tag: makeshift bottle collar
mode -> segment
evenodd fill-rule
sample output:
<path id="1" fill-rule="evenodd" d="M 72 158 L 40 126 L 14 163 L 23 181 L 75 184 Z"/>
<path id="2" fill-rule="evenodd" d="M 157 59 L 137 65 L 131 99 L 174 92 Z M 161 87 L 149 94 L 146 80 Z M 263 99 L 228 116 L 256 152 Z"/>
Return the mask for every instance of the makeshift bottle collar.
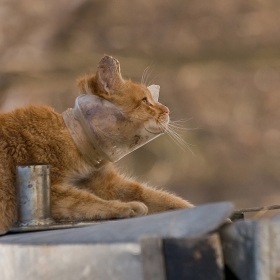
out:
<path id="1" fill-rule="evenodd" d="M 76 99 L 74 109 L 70 108 L 62 113 L 64 121 L 77 147 L 85 159 L 92 165 L 98 168 L 108 161 L 115 162 L 140 147 L 162 134 L 162 132 L 156 133 L 149 132 L 144 126 L 143 122 L 136 119 L 131 119 L 116 106 L 103 98 L 89 94 L 81 95 Z M 153 85 L 148 88 L 157 102 L 159 93 L 159 86 Z"/>

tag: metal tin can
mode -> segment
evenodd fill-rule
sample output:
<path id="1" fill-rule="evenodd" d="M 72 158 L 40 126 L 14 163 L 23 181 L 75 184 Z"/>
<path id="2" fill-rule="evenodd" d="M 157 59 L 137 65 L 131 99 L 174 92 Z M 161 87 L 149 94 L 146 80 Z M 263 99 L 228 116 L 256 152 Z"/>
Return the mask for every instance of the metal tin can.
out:
<path id="1" fill-rule="evenodd" d="M 28 226 L 47 225 L 52 223 L 53 221 L 51 217 L 51 200 L 50 177 L 50 165 L 26 165 L 22 166 L 16 166 L 17 192 L 17 209 L 18 217 L 17 226 Z"/>

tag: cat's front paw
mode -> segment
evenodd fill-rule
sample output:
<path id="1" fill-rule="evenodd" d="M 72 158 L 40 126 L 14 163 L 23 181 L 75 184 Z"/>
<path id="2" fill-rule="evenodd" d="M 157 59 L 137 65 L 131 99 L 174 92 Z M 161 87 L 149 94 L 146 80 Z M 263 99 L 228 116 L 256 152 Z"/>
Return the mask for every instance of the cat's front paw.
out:
<path id="1" fill-rule="evenodd" d="M 143 203 L 135 201 L 129 202 L 124 202 L 114 201 L 112 206 L 110 210 L 114 212 L 112 213 L 111 211 L 110 218 L 128 218 L 133 217 L 146 215 L 148 212 L 148 207 Z"/>
<path id="2" fill-rule="evenodd" d="M 128 202 L 128 205 L 129 203 L 132 209 L 132 213 L 131 211 L 130 217 L 143 216 L 147 214 L 148 212 L 148 208 L 144 203 L 135 201 L 131 201 L 133 202 Z"/>

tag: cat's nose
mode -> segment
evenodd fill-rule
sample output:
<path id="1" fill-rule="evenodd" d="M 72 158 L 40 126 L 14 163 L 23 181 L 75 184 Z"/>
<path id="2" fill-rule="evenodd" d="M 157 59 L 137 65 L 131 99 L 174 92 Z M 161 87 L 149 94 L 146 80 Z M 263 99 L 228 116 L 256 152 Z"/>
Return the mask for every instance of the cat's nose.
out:
<path id="1" fill-rule="evenodd" d="M 167 114 L 171 113 L 170 112 L 169 108 L 163 105 L 162 106 L 162 111 Z"/>

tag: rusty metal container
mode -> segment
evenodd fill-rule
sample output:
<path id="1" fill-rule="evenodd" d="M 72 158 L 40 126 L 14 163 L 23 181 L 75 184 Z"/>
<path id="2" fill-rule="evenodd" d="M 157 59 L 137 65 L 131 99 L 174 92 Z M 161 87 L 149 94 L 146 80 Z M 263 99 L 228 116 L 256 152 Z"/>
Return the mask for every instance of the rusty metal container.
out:
<path id="1" fill-rule="evenodd" d="M 50 172 L 50 165 L 25 165 L 16 167 L 17 191 L 17 209 L 18 217 L 17 226 L 37 226 L 48 225 L 52 223 L 51 214 L 51 205 Z"/>

